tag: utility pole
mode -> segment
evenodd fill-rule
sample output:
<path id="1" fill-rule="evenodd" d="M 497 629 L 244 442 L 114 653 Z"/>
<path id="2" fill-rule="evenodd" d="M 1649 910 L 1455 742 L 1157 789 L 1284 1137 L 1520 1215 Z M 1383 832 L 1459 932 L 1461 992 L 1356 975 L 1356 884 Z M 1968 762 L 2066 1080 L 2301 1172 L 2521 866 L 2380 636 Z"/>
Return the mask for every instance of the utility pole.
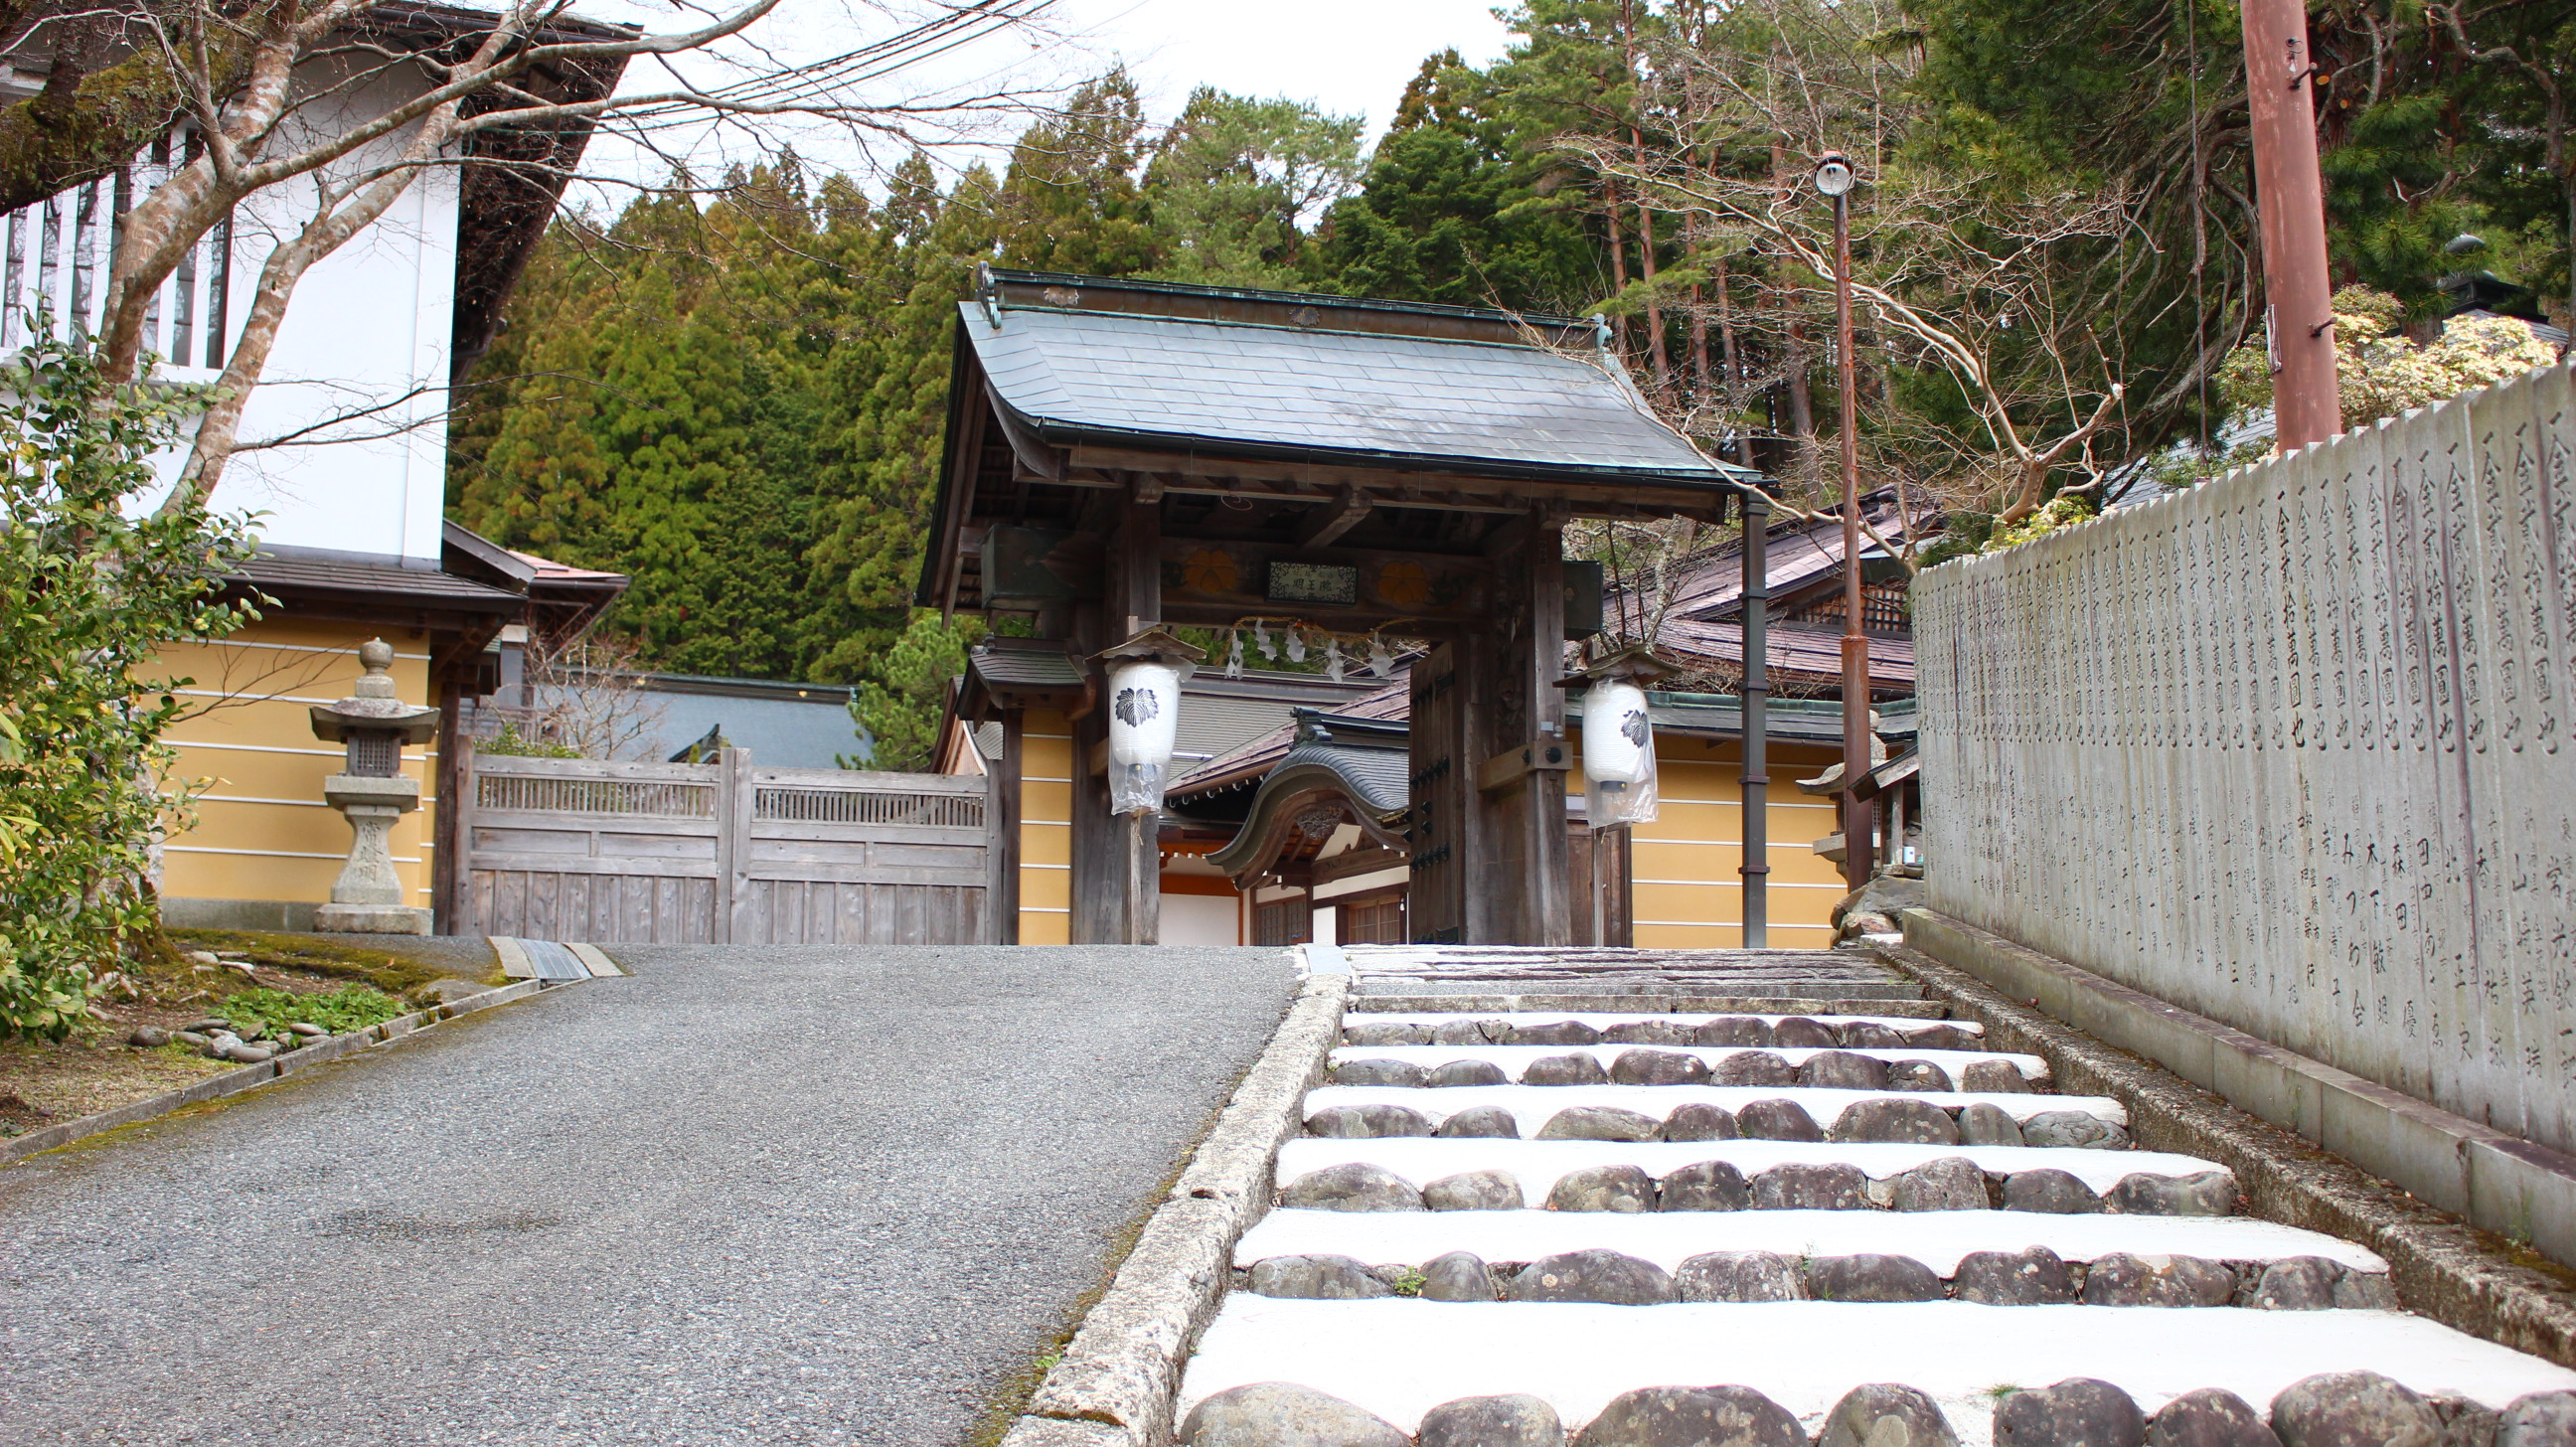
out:
<path id="1" fill-rule="evenodd" d="M 1741 561 L 1743 680 L 1739 696 L 1742 726 L 1742 769 L 1740 773 L 1742 948 L 1767 949 L 1767 725 L 1767 602 L 1767 530 L 1771 514 L 1769 498 L 1749 485 L 1740 494 L 1743 527 Z"/>
<path id="2" fill-rule="evenodd" d="M 2276 451 L 2283 453 L 2330 438 L 2342 430 L 2330 297 L 2326 235 L 2312 93 L 2313 64 L 2302 0 L 2243 0 L 2242 13 L 2253 152 L 2267 296 L 2266 320 L 2275 397 Z"/>
<path id="3" fill-rule="evenodd" d="M 1842 778 L 1844 875 L 1853 890 L 1866 885 L 1875 874 L 1875 806 L 1856 792 L 1871 766 L 1868 640 L 1863 630 L 1864 592 L 1862 571 L 1856 416 L 1857 398 L 1850 272 L 1848 196 L 1856 181 L 1855 171 L 1841 152 L 1827 152 L 1816 164 L 1813 183 L 1833 204 L 1839 381 L 1846 628 L 1841 642 L 1844 757 Z"/>

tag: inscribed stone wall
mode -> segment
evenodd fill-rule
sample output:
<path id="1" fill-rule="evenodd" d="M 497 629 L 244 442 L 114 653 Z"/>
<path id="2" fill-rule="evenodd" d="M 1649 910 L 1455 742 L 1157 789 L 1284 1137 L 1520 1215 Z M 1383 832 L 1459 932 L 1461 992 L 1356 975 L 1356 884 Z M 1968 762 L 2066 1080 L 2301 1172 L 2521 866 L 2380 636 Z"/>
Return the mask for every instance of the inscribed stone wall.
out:
<path id="1" fill-rule="evenodd" d="M 1914 584 L 1930 895 L 1937 909 L 2419 1098 L 2563 1150 L 2576 1146 L 2576 662 L 2576 384 L 2563 366 L 2453 400 L 2005 553 L 1931 569 Z"/>

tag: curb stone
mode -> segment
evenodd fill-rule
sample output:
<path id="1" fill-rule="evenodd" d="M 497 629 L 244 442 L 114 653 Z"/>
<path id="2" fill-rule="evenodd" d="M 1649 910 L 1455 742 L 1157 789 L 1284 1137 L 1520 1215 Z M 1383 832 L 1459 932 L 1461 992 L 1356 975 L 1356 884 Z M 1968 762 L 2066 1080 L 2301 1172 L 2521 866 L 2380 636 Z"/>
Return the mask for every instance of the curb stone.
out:
<path id="1" fill-rule="evenodd" d="M 2130 1052 L 2109 1045 L 1993 989 L 1968 972 L 1907 947 L 1882 944 L 1876 952 L 1967 1017 L 1983 1022 L 1990 1047 L 2039 1055 L 2048 1062 L 2060 1091 L 2113 1097 L 2129 1112 L 2131 1134 L 2140 1147 L 2201 1156 L 2233 1171 L 2254 1216 L 2362 1243 L 2390 1262 L 2390 1280 L 2405 1308 L 2473 1336 L 2576 1369 L 2576 1293 L 2564 1273 L 2525 1265 L 2508 1254 L 2506 1244 L 2313 1144 Z"/>
<path id="2" fill-rule="evenodd" d="M 97 1134 L 164 1115 L 185 1106 L 240 1093 L 299 1070 L 466 1015 L 531 996 L 548 987 L 548 982 L 529 980 L 391 1019 L 363 1029 L 331 1037 L 269 1061 L 206 1077 L 187 1086 L 0 1141 L 0 1164 L 6 1164 Z"/>
<path id="3" fill-rule="evenodd" d="M 1231 1252 L 1242 1235 L 1268 1209 L 1270 1178 L 1278 1147 L 1297 1128 L 1303 1094 L 1319 1079 L 1339 1029 L 1352 981 L 1347 974 L 1307 976 L 1283 1022 L 1176 1183 L 1172 1196 L 1156 1209 L 1104 1293 L 1004 1440 L 1003 1447 L 1161 1447 L 1172 1439 L 1172 1414 L 1182 1363 L 1231 1282 Z"/>

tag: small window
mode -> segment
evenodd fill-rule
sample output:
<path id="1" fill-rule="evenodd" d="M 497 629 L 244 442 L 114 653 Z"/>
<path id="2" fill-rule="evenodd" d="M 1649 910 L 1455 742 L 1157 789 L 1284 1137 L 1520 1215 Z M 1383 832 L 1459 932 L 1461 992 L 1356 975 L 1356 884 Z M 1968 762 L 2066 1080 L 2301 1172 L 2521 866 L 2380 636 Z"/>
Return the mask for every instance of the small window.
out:
<path id="1" fill-rule="evenodd" d="M 1341 905 L 1341 941 L 1347 944 L 1387 944 L 1407 942 L 1404 898 L 1400 891 L 1344 901 Z"/>
<path id="2" fill-rule="evenodd" d="M 1312 911 L 1310 897 L 1301 896 L 1268 904 L 1256 904 L 1253 909 L 1253 941 L 1254 945 L 1281 946 L 1309 943 L 1312 939 Z"/>

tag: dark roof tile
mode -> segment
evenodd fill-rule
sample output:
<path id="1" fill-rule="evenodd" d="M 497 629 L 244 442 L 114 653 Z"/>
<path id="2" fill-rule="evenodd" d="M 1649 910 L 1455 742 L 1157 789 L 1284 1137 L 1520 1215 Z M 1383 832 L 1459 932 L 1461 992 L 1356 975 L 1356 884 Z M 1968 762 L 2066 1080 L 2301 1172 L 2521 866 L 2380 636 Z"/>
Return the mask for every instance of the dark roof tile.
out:
<path id="1" fill-rule="evenodd" d="M 1623 373 L 1576 356 L 1530 347 L 1405 335 L 1316 332 L 1199 319 L 1015 307 L 992 314 L 971 302 L 961 306 L 964 328 L 996 392 L 1009 407 L 1052 436 L 1060 434 L 1162 437 L 1431 460 L 1538 467 L 1716 483 L 1737 475 L 1652 418 Z"/>

